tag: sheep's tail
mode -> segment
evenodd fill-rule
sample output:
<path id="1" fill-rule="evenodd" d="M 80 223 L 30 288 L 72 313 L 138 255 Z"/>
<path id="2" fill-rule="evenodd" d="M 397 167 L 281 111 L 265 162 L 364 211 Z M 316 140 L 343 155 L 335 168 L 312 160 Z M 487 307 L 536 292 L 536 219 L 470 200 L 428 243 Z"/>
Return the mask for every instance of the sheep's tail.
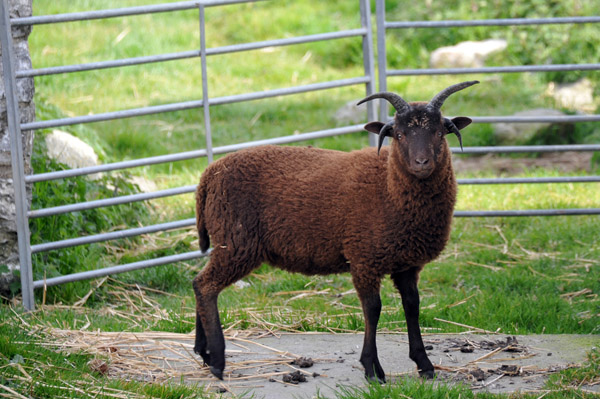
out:
<path id="1" fill-rule="evenodd" d="M 207 229 L 206 229 L 204 212 L 205 208 L 206 198 L 206 184 L 203 178 L 200 183 L 197 189 L 196 194 L 196 224 L 198 232 L 199 240 L 199 246 L 201 251 L 206 252 L 210 246 L 210 240 Z"/>

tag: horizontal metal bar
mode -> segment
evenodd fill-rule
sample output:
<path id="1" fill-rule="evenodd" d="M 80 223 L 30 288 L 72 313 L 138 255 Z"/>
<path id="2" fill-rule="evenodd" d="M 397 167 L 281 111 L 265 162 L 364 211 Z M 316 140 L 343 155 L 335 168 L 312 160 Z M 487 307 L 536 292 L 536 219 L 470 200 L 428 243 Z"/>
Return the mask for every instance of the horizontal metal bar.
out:
<path id="1" fill-rule="evenodd" d="M 314 91 L 336 88 L 367 83 L 370 79 L 370 77 L 366 76 L 364 77 L 359 77 L 339 80 L 305 85 L 288 88 L 277 89 L 260 92 L 248 93 L 244 94 L 220 97 L 210 99 L 209 105 L 220 105 L 255 100 L 280 96 L 304 93 Z"/>
<path id="2" fill-rule="evenodd" d="M 71 177 L 93 174 L 111 171 L 151 165 L 172 162 L 174 162 L 205 157 L 207 153 L 205 149 L 178 153 L 137 159 L 88 167 L 72 169 L 29 175 L 24 178 L 27 183 L 33 183 Z"/>
<path id="3" fill-rule="evenodd" d="M 600 23 L 600 16 L 591 16 L 589 17 L 566 17 L 544 18 L 520 18 L 498 19 L 472 20 L 458 20 L 436 21 L 389 21 L 384 24 L 385 29 L 429 28 L 467 27 L 486 26 L 502 26 L 525 25 L 565 24 Z"/>
<path id="4" fill-rule="evenodd" d="M 192 58 L 201 56 L 198 50 L 189 51 L 138 57 L 128 58 L 116 60 L 104 61 L 63 66 L 59 66 L 35 69 L 21 70 L 16 72 L 16 77 L 20 78 L 60 74 L 67 73 L 80 72 L 118 67 L 131 66 L 152 63 Z"/>
<path id="5" fill-rule="evenodd" d="M 198 108 L 203 106 L 203 100 L 192 101 L 145 107 L 90 115 L 33 122 L 27 123 L 21 125 L 21 130 L 33 130 L 86 123 L 98 122 L 140 116 Z M 339 80 L 278 89 L 269 90 L 265 91 L 213 98 L 209 100 L 209 105 L 218 105 L 289 95 L 367 83 L 370 77 L 358 77 Z"/>
<path id="6" fill-rule="evenodd" d="M 67 205 L 28 211 L 28 218 L 36 218 L 57 215 L 72 212 L 87 210 L 102 207 L 118 205 L 134 202 L 136 202 L 165 197 L 179 195 L 194 192 L 197 187 L 193 185 L 146 193 L 142 193 L 111 198 L 85 202 Z"/>
<path id="7" fill-rule="evenodd" d="M 428 68 L 418 69 L 388 70 L 386 76 L 406 76 L 429 75 L 441 75 L 464 74 L 495 73 L 509 73 L 532 72 L 568 71 L 600 70 L 600 63 L 594 64 L 565 64 L 543 65 L 506 66 L 479 67 L 477 68 Z"/>
<path id="8" fill-rule="evenodd" d="M 27 183 L 33 183 L 118 170 L 151 165 L 206 157 L 206 149 L 138 159 L 95 166 L 29 175 L 24 178 Z M 464 147 L 464 151 L 457 147 L 452 147 L 451 152 L 458 154 L 516 153 L 549 152 L 557 152 L 576 151 L 580 152 L 591 151 L 600 151 L 600 145 L 547 145 L 545 146 L 508 146 L 486 147 Z M 342 128 L 330 129 L 281 137 L 259 141 L 214 148 L 213 153 L 222 154 L 244 148 L 261 145 L 266 141 L 270 144 L 284 144 L 363 131 L 363 125 L 359 124 Z"/>
<path id="9" fill-rule="evenodd" d="M 179 153 L 139 159 L 96 166 L 30 175 L 26 176 L 26 182 L 31 183 L 92 174 L 103 172 L 130 168 L 162 163 L 173 162 L 204 157 L 208 154 L 205 149 Z M 236 144 L 213 148 L 213 154 L 222 154 L 234 151 L 239 149 L 253 147 L 268 144 L 281 144 L 297 142 L 327 137 L 358 132 L 363 130 L 363 124 L 358 124 L 345 127 L 335 128 L 274 138 L 239 144 Z"/>
<path id="10" fill-rule="evenodd" d="M 236 52 L 255 50 L 270 47 L 277 47 L 300 44 L 321 41 L 346 38 L 366 35 L 366 29 L 360 28 L 356 29 L 317 34 L 280 39 L 276 39 L 249 43 L 237 44 L 207 49 L 207 55 L 217 55 Z"/>
<path id="11" fill-rule="evenodd" d="M 565 123 L 588 122 L 593 122 L 600 121 L 600 114 L 594 114 L 590 115 L 572 115 L 550 116 L 513 116 L 470 116 L 470 117 L 474 123 Z M 389 116 L 388 121 L 393 120 Z M 449 118 L 453 118 L 453 116 L 447 116 Z M 477 146 L 472 148 L 478 148 Z"/>
<path id="12" fill-rule="evenodd" d="M 36 253 L 82 245 L 90 244 L 105 241 L 125 238 L 164 231 L 179 229 L 195 225 L 195 218 L 191 218 L 183 220 L 129 229 L 93 235 L 58 241 L 32 245 L 31 248 L 32 253 Z"/>
<path id="13" fill-rule="evenodd" d="M 142 116 L 198 108 L 203 106 L 202 100 L 191 101 L 167 104 L 163 105 L 153 106 L 103 113 L 93 115 L 81 116 L 26 123 L 21 125 L 23 130 L 33 130 L 86 123 L 98 122 L 126 118 Z"/>
<path id="14" fill-rule="evenodd" d="M 148 226 L 117 231 L 64 240 L 33 245 L 31 247 L 31 252 L 36 253 L 54 250 L 106 241 L 120 239 L 170 230 L 175 230 L 189 227 L 195 225 L 196 219 L 194 218 L 187 219 Z M 459 184 L 490 184 L 487 182 L 472 182 L 464 180 L 495 180 L 491 184 L 509 179 L 501 179 L 458 179 Z M 526 183 L 529 181 L 519 181 L 515 183 Z M 600 181 L 600 176 L 596 176 L 596 181 Z M 539 183 L 537 180 L 533 183 Z"/>
<path id="15" fill-rule="evenodd" d="M 581 183 L 600 182 L 600 176 L 564 176 L 560 177 L 553 177 L 507 178 L 473 178 L 457 179 L 458 184 L 467 185 L 476 185 L 499 184 L 527 184 L 550 183 Z"/>
<path id="16" fill-rule="evenodd" d="M 330 129 L 307 133 L 297 134 L 250 142 L 223 146 L 214 148 L 213 152 L 220 154 L 263 145 L 271 145 L 286 144 L 322 138 L 347 134 L 363 131 L 363 124 Z"/>
<path id="17" fill-rule="evenodd" d="M 123 204 L 127 203 L 190 193 L 195 191 L 196 186 L 192 185 L 178 188 L 146 193 L 137 194 L 93 201 L 29 211 L 28 216 L 34 218 L 56 215 L 65 213 Z M 263 145 L 274 144 L 285 144 L 363 131 L 363 126 L 359 124 L 346 127 L 325 130 L 309 133 L 281 137 L 218 147 L 213 148 L 215 155 Z M 522 178 L 492 178 L 458 179 L 458 183 L 464 185 L 487 184 L 512 184 L 557 183 L 600 182 L 600 176 L 568 176 L 564 177 L 544 177 Z"/>
<path id="18" fill-rule="evenodd" d="M 33 283 L 35 289 L 50 286 L 58 285 L 64 283 L 78 281 L 95 278 L 157 266 L 182 261 L 190 260 L 204 257 L 210 254 L 211 250 L 206 252 L 196 251 L 164 257 L 121 265 L 56 277 L 44 280 L 38 280 Z M 525 216 L 554 216 L 577 215 L 595 215 L 600 214 L 600 208 L 589 208 L 585 209 L 558 209 L 536 210 L 483 211 L 455 211 L 454 217 L 502 217 Z"/>
<path id="19" fill-rule="evenodd" d="M 574 151 L 578 152 L 595 151 L 600 151 L 600 144 L 594 144 L 590 145 L 542 145 L 520 146 L 496 146 L 464 147 L 464 151 L 457 147 L 452 147 L 451 151 L 456 154 L 476 154 L 499 153 L 514 153 L 555 152 L 563 152 Z"/>
<path id="20" fill-rule="evenodd" d="M 33 285 L 35 289 L 42 288 L 45 286 L 53 286 L 65 283 L 97 278 L 141 269 L 200 258 L 204 257 L 210 254 L 211 250 L 206 251 L 208 252 L 195 251 L 174 255 L 126 264 L 82 272 L 40 280 L 34 281 Z"/>
<path id="21" fill-rule="evenodd" d="M 114 9 L 99 10 L 69 13 L 61 14 L 15 18 L 11 19 L 11 25 L 15 26 L 24 25 L 32 25 L 56 23 L 80 21 L 139 15 L 146 14 L 188 10 L 197 8 L 201 5 L 207 7 L 245 3 L 255 2 L 264 0 L 198 0 L 196 1 L 186 1 L 162 4 L 139 6 Z"/>
<path id="22" fill-rule="evenodd" d="M 200 57 L 200 50 L 193 50 L 181 52 L 129 58 L 117 60 L 104 61 L 72 65 L 43 68 L 17 71 L 15 77 L 19 78 L 78 72 L 128 66 L 193 58 Z M 270 47 L 277 47 L 328 40 L 359 36 L 366 34 L 366 29 L 355 29 L 343 31 L 302 36 L 249 43 L 238 44 L 207 49 L 206 54 L 210 56 L 243 51 L 247 51 Z"/>
<path id="23" fill-rule="evenodd" d="M 554 209 L 532 210 L 509 210 L 499 211 L 501 210 L 493 211 L 454 211 L 454 217 L 509 217 L 532 216 L 564 216 L 587 215 L 596 215 L 600 214 L 600 208 L 579 208 L 577 209 Z"/>
<path id="24" fill-rule="evenodd" d="M 589 122 L 600 121 L 600 114 L 594 114 L 592 115 L 575 115 L 553 116 L 529 116 L 525 117 L 513 116 L 477 116 L 471 117 L 474 123 L 545 123 L 543 122 L 553 123 Z"/>
<path id="25" fill-rule="evenodd" d="M 154 106 L 90 115 L 25 123 L 21 125 L 21 130 L 33 130 L 86 123 L 90 123 L 118 119 L 198 108 L 203 107 L 203 102 L 199 100 Z M 237 95 L 218 97 L 210 99 L 209 105 L 219 105 L 302 93 L 367 83 L 371 77 L 366 76 L 339 80 L 271 90 Z M 535 123 L 544 122 L 559 123 L 593 121 L 600 121 L 600 115 L 567 115 L 563 116 L 518 117 L 513 116 L 471 117 L 475 123 L 496 123 L 500 122 L 511 123 Z"/>

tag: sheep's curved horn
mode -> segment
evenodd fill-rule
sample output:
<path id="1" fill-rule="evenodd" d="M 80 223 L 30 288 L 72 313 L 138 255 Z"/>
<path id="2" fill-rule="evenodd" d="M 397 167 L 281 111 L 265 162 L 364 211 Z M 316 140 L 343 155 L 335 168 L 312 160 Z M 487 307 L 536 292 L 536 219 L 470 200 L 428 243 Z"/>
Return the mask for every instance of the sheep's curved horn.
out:
<path id="1" fill-rule="evenodd" d="M 374 100 L 372 99 L 382 98 L 388 101 L 396 110 L 400 114 L 410 109 L 410 105 L 403 98 L 398 95 L 394 93 L 388 92 L 380 92 L 371 95 L 363 99 L 356 104 L 359 105 L 367 101 Z"/>
<path id="2" fill-rule="evenodd" d="M 452 94 L 456 92 L 464 89 L 475 84 L 477 84 L 480 82 L 475 80 L 476 81 L 469 81 L 456 84 L 448 87 L 440 92 L 429 102 L 428 107 L 432 109 L 439 110 L 443 104 L 446 99 Z"/>

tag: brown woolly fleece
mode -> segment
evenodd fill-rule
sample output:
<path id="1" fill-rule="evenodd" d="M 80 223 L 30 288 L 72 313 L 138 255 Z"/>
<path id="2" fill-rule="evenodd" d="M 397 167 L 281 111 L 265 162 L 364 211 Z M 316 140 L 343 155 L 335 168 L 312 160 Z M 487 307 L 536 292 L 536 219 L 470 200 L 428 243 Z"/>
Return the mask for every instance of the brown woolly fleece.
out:
<path id="1" fill-rule="evenodd" d="M 448 240 L 456 194 L 456 185 L 446 140 L 433 174 L 425 179 L 419 179 L 406 171 L 397 140 L 392 140 L 391 148 L 382 148 L 379 157 L 374 147 L 348 153 L 312 148 L 266 146 L 239 151 L 215 162 L 204 172 L 197 190 L 197 223 L 202 251 L 209 248 L 209 235 L 214 247 L 209 264 L 202 273 L 216 293 L 249 273 L 263 262 L 290 271 L 309 275 L 351 272 L 355 283 L 359 286 L 379 280 L 382 276 L 412 268 L 421 268 L 439 255 Z"/>

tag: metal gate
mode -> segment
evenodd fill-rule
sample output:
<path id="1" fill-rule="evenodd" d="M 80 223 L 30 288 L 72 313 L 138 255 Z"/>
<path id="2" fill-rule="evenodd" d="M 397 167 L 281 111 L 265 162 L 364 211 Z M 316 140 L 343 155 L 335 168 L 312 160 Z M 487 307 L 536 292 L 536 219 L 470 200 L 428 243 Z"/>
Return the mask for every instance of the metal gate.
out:
<path id="1" fill-rule="evenodd" d="M 497 26 L 600 23 L 600 16 L 578 17 L 492 19 L 476 20 L 412 21 L 385 21 L 385 0 L 376 0 L 376 13 L 379 91 L 385 91 L 387 87 L 387 78 L 399 76 L 477 74 L 514 73 L 535 72 L 600 70 L 600 63 L 586 64 L 539 65 L 490 67 L 399 69 L 388 69 L 386 54 L 386 31 L 396 29 L 445 29 L 455 27 Z M 600 143 L 592 145 L 554 145 L 475 147 L 467 147 L 460 153 L 469 154 L 585 151 L 600 151 Z M 510 210 L 500 211 L 455 211 L 454 217 L 488 217 L 533 216 L 580 215 L 600 214 L 600 208 L 581 209 Z M 458 183 L 466 185 L 481 184 L 499 184 L 600 182 L 600 176 L 581 176 L 577 177 L 499 178 L 458 179 Z M 549 122 L 555 123 L 600 121 L 600 114 L 547 117 L 485 116 L 472 117 L 474 123 L 526 123 Z M 380 120 L 387 120 L 388 116 L 387 103 L 382 102 L 379 113 Z M 452 148 L 453 152 L 458 152 L 458 148 Z"/>
<path id="2" fill-rule="evenodd" d="M 361 124 L 213 148 L 211 134 L 210 107 L 219 105 L 295 94 L 355 85 L 364 85 L 366 96 L 376 91 L 370 0 L 360 0 L 360 28 L 319 34 L 217 47 L 207 47 L 205 36 L 205 8 L 253 2 L 261 0 L 195 0 L 158 5 L 9 19 L 6 1 L 0 2 L 2 17 L 0 31 L 13 165 L 23 300 L 26 309 L 34 309 L 33 289 L 203 257 L 208 254 L 196 251 L 41 280 L 33 281 L 31 255 L 35 253 L 193 226 L 195 219 L 188 219 L 47 243 L 31 246 L 29 239 L 29 219 L 147 200 L 193 192 L 196 186 L 190 186 L 65 205 L 51 208 L 28 210 L 26 206 L 26 184 L 150 165 L 206 157 L 210 163 L 215 155 L 266 144 L 283 144 L 357 132 L 363 130 Z M 14 89 L 17 79 L 45 75 L 61 74 L 185 59 L 200 58 L 202 77 L 202 98 L 197 100 L 109 112 L 92 115 L 24 123 L 19 123 L 19 111 Z M 14 70 L 12 62 L 11 26 L 60 23 L 176 11 L 198 9 L 200 44 L 199 50 L 29 70 Z M 185 152 L 48 173 L 25 175 L 21 142 L 21 131 L 88 123 L 198 108 L 203 108 L 206 137 L 206 148 Z M 362 38 L 364 76 L 266 91 L 219 97 L 209 97 L 207 73 L 207 59 L 222 54 L 352 37 Z M 417 28 L 440 29 L 456 26 L 511 25 L 554 23 L 599 23 L 600 17 L 490 20 L 470 21 L 439 21 L 390 22 L 385 20 L 384 0 L 376 0 L 377 41 L 379 77 L 379 91 L 386 90 L 388 77 L 413 75 L 480 73 L 511 73 L 529 71 L 570 70 L 599 70 L 600 64 L 584 64 L 448 69 L 395 70 L 387 68 L 385 44 L 386 31 L 392 29 Z M 561 146 L 498 147 L 466 147 L 464 153 L 570 151 L 600 151 L 600 145 L 565 145 Z M 454 216 L 499 216 L 600 214 L 600 208 L 587 209 L 563 209 L 520 211 L 457 211 Z M 599 182 L 600 176 L 570 177 L 499 179 L 461 179 L 458 184 L 481 184 L 579 182 Z M 600 121 L 600 115 L 543 118 L 489 117 L 473 117 L 474 123 L 511 122 L 565 122 Z M 371 101 L 366 112 L 369 120 L 377 119 L 374 105 Z M 388 119 L 387 104 L 382 101 L 380 105 L 380 120 Z M 369 143 L 374 146 L 374 136 L 370 135 Z"/>

